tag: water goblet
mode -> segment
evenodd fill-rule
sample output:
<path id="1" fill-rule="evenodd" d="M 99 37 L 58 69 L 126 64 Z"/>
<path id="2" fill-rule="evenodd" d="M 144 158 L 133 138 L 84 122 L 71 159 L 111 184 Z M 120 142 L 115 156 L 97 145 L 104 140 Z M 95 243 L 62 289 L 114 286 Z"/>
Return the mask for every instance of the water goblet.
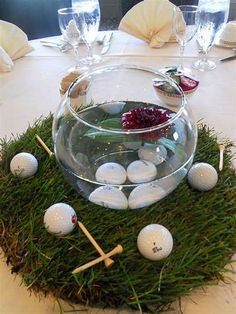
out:
<path id="1" fill-rule="evenodd" d="M 178 71 L 183 73 L 186 72 L 190 72 L 190 70 L 186 68 L 183 67 L 183 60 L 184 50 L 187 43 L 193 38 L 197 31 L 196 18 L 198 13 L 197 8 L 197 6 L 189 5 L 182 5 L 174 7 L 173 18 L 173 32 L 176 38 L 176 39 L 180 46 L 180 63 L 178 67 Z"/>
<path id="2" fill-rule="evenodd" d="M 80 60 L 82 63 L 88 65 L 92 65 L 98 63 L 101 59 L 100 55 L 94 55 L 92 51 L 92 46 L 96 38 L 98 32 L 100 21 L 100 6 L 98 0 L 72 0 L 72 5 L 76 13 L 74 17 L 77 26 L 80 32 L 82 38 L 86 45 L 88 50 L 88 56 Z"/>
<path id="3" fill-rule="evenodd" d="M 201 59 L 193 63 L 193 67 L 198 70 L 203 71 L 213 70 L 216 66 L 215 63 L 207 58 L 208 53 L 212 46 L 216 37 L 221 31 L 227 21 L 229 13 L 230 0 L 199 0 L 198 7 L 199 14 L 197 18 L 198 20 L 198 28 L 197 32 L 198 38 L 198 43 L 202 51 L 201 54 Z"/>
<path id="4" fill-rule="evenodd" d="M 75 61 L 76 61 L 75 65 L 68 70 L 70 72 L 79 72 L 81 71 L 81 67 L 79 59 L 79 54 L 78 52 L 80 40 L 80 32 L 75 22 L 74 18 L 75 12 L 73 8 L 71 7 L 67 7 L 69 8 L 63 8 L 58 10 L 58 21 L 60 29 L 64 39 L 72 45 L 75 57 Z"/>

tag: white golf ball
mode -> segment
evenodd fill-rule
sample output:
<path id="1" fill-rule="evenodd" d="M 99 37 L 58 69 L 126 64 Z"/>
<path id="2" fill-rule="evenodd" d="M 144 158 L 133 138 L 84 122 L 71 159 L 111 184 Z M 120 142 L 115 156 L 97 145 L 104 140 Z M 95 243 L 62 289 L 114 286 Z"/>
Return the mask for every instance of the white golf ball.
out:
<path id="1" fill-rule="evenodd" d="M 173 239 L 171 234 L 168 229 L 163 226 L 159 224 L 152 224 L 145 226 L 140 232 L 137 239 L 137 246 L 140 253 L 146 258 L 150 260 L 155 261 L 160 260 L 167 257 L 171 252 L 173 247 Z"/>
<path id="2" fill-rule="evenodd" d="M 215 187 L 216 184 L 218 180 L 218 175 L 216 169 L 208 163 L 202 163 L 204 162 L 200 163 L 197 163 L 193 165 L 190 169 L 188 173 L 188 181 L 191 186 L 196 189 L 200 191 L 208 191 Z"/>
<path id="3" fill-rule="evenodd" d="M 136 160 L 129 164 L 128 168 L 127 169 L 127 175 L 130 182 L 135 183 L 143 183 L 148 182 L 154 180 L 157 174 L 157 170 L 155 166 L 152 162 L 145 160 Z"/>
<path id="4" fill-rule="evenodd" d="M 101 108 L 106 112 L 110 114 L 117 114 L 121 112 L 126 103 L 121 101 L 115 101 L 111 102 L 105 103 L 99 106 L 99 108 Z"/>
<path id="5" fill-rule="evenodd" d="M 105 163 L 98 167 L 98 168 L 95 175 L 97 181 L 99 182 L 111 184 L 123 184 L 126 180 L 127 174 L 125 168 L 121 165 L 117 163 L 113 162 L 107 162 L 109 163 Z"/>
<path id="6" fill-rule="evenodd" d="M 166 191 L 161 188 L 157 183 L 153 182 L 149 183 L 147 183 L 139 185 L 133 189 L 129 196 L 128 200 L 129 208 L 133 209 L 145 207 L 155 203 L 167 195 Z"/>
<path id="7" fill-rule="evenodd" d="M 118 188 L 107 185 L 106 186 L 102 186 L 95 189 L 89 196 L 89 201 L 101 206 L 108 208 L 117 209 L 127 209 L 128 205 L 128 201 L 127 198 L 123 192 L 119 189 Z"/>
<path id="8" fill-rule="evenodd" d="M 75 212 L 73 208 L 67 204 L 63 203 L 56 203 L 48 208 L 45 213 L 44 218 L 44 225 L 48 232 L 56 235 L 61 236 L 68 234 L 73 230 L 77 222 L 77 217 Z"/>
<path id="9" fill-rule="evenodd" d="M 30 153 L 22 152 L 23 153 L 16 154 L 12 159 L 10 163 L 10 169 L 13 175 L 16 176 L 23 178 L 26 178 L 32 176 L 37 172 L 38 166 L 38 162 L 36 158 L 31 154 Z"/>
<path id="10" fill-rule="evenodd" d="M 158 165 L 165 161 L 167 156 L 167 152 L 166 148 L 162 145 L 158 145 L 154 146 L 155 145 L 147 145 L 145 146 L 141 146 L 138 151 L 138 155 L 141 160 L 146 160 L 151 162 L 155 165 Z"/>

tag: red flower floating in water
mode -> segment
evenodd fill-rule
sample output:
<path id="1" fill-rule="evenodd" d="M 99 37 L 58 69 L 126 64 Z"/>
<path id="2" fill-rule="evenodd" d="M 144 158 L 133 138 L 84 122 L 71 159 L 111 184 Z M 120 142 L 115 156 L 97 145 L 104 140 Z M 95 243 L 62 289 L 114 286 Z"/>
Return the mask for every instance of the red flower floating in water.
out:
<path id="1" fill-rule="evenodd" d="M 173 114 L 173 112 L 169 110 L 165 109 L 158 108 L 152 107 L 139 107 L 131 110 L 123 114 L 121 120 L 123 129 L 128 130 L 140 129 L 152 127 L 157 126 L 169 120 Z M 166 135 L 172 125 L 170 125 L 155 131 L 148 131 L 140 135 L 147 140 L 156 140 Z"/>

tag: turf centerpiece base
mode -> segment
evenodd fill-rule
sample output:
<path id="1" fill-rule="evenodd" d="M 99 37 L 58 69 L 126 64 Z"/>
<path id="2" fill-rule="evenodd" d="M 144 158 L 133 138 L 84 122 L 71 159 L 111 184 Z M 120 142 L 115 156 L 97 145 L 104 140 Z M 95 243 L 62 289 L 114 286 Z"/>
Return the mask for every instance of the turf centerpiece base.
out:
<path id="1" fill-rule="evenodd" d="M 164 199 L 150 207 L 138 210 L 113 210 L 104 208 L 88 202 L 79 195 L 65 182 L 54 157 L 49 157 L 35 139 L 37 133 L 51 149 L 51 135 L 52 115 L 29 127 L 25 134 L 8 142 L 1 140 L 2 161 L 0 161 L 0 244 L 5 254 L 7 263 L 11 265 L 13 273 L 20 274 L 25 285 L 34 291 L 77 303 L 100 307 L 127 307 L 157 313 L 179 297 L 189 294 L 193 288 L 205 285 L 216 279 L 221 279 L 224 267 L 229 261 L 236 246 L 236 176 L 230 166 L 232 158 L 230 151 L 232 144 L 226 140 L 226 149 L 224 157 L 224 169 L 219 174 L 218 183 L 214 189 L 208 192 L 200 192 L 192 189 L 185 178 L 177 189 Z M 79 220 L 81 220 L 106 253 L 119 244 L 123 245 L 124 253 L 114 257 L 115 264 L 107 269 L 102 262 L 78 274 L 72 275 L 71 271 L 78 266 L 98 257 L 98 254 L 91 244 L 77 227 L 70 235 L 59 238 L 48 233 L 43 226 L 43 217 L 46 209 L 53 204 L 64 201 L 75 209 Z M 152 262 L 142 257 L 138 252 L 136 243 L 138 234 L 143 227 L 152 223 L 162 224 L 171 231 L 174 239 L 174 248 L 169 257 L 160 261 Z M 208 162 L 217 169 L 219 161 L 219 152 L 216 135 L 205 125 L 200 125 L 198 142 L 195 161 Z M 23 179 L 15 177 L 10 173 L 9 164 L 14 155 L 22 151 L 32 153 L 39 160 L 39 169 L 34 177 Z"/>

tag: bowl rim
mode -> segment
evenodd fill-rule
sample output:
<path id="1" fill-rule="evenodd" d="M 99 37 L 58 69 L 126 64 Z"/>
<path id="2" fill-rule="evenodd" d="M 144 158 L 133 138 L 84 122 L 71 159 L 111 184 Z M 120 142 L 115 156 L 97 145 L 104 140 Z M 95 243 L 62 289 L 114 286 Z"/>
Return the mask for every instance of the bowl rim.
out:
<path id="1" fill-rule="evenodd" d="M 182 113 L 185 109 L 187 104 L 186 97 L 183 91 L 179 85 L 172 79 L 166 75 L 157 70 L 151 68 L 138 65 L 131 64 L 119 64 L 117 65 L 113 65 L 98 67 L 92 71 L 88 71 L 82 74 L 72 82 L 63 98 L 65 102 L 65 104 L 68 108 L 72 115 L 78 120 L 91 128 L 96 130 L 118 134 L 139 134 L 156 131 L 161 129 L 171 124 L 180 117 Z M 174 115 L 170 117 L 167 121 L 158 125 L 150 127 L 135 129 L 115 129 L 103 127 L 99 126 L 87 121 L 79 116 L 79 112 L 82 112 L 83 110 L 76 112 L 71 105 L 71 102 L 67 102 L 66 99 L 70 99 L 70 95 L 73 91 L 74 87 L 84 80 L 89 79 L 91 75 L 114 71 L 121 71 L 123 70 L 136 70 L 141 71 L 148 72 L 163 78 L 163 82 L 169 83 L 172 87 L 176 88 L 179 93 L 181 103 L 179 108 L 177 112 L 173 111 Z M 95 108 L 98 105 L 94 105 Z"/>

